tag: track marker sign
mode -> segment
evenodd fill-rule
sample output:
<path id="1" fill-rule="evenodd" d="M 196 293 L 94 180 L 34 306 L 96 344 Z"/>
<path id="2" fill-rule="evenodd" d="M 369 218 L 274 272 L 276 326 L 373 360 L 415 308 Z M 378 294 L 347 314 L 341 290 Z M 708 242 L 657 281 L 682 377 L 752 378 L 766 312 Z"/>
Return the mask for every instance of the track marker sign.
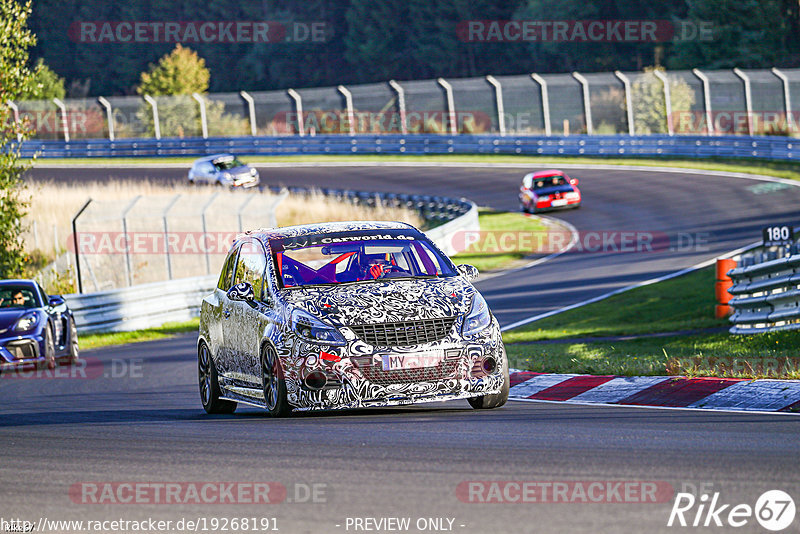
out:
<path id="1" fill-rule="evenodd" d="M 777 246 L 788 245 L 794 242 L 794 232 L 793 227 L 787 224 L 788 225 L 774 225 L 763 228 L 762 233 L 764 246 Z"/>

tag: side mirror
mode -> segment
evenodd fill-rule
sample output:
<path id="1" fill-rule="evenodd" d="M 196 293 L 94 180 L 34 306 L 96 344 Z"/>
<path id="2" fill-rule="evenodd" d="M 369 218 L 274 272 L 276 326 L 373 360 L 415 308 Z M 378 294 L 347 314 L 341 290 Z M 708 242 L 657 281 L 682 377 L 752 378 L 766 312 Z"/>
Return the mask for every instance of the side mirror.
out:
<path id="1" fill-rule="evenodd" d="M 467 264 L 462 264 L 457 266 L 459 273 L 465 277 L 469 282 L 477 278 L 479 274 L 479 272 L 477 268 L 471 265 Z"/>
<path id="2" fill-rule="evenodd" d="M 570 179 L 570 184 L 573 185 L 577 185 L 579 184 L 579 180 L 577 178 L 574 178 Z"/>
<path id="3" fill-rule="evenodd" d="M 56 295 L 52 296 L 50 296 L 48 300 L 48 306 L 52 308 L 54 308 L 62 306 L 66 304 L 65 300 L 62 296 Z"/>
<path id="4" fill-rule="evenodd" d="M 250 283 L 246 282 L 242 282 L 231 287 L 227 292 L 227 297 L 232 301 L 254 302 L 254 290 Z"/>

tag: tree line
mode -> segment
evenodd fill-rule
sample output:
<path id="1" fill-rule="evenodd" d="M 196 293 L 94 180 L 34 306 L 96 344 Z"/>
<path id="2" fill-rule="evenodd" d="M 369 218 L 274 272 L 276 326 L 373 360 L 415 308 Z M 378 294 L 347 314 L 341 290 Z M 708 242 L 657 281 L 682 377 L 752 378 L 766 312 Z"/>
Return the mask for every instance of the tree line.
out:
<path id="1" fill-rule="evenodd" d="M 30 27 L 39 40 L 31 52 L 33 59 L 41 59 L 65 80 L 69 96 L 134 94 L 142 72 L 175 47 L 176 42 L 164 42 L 152 34 L 156 26 L 134 38 L 131 24 L 120 26 L 120 22 L 195 21 L 268 21 L 274 23 L 266 33 L 272 42 L 252 38 L 263 28 L 249 27 L 243 42 L 233 42 L 236 28 L 213 28 L 212 41 L 192 37 L 208 28 L 195 25 L 183 45 L 196 51 L 211 71 L 209 91 L 264 90 L 424 78 L 581 71 L 639 70 L 652 65 L 669 69 L 791 67 L 800 65 L 800 18 L 797 0 L 508 0 L 249 0 L 241 2 L 222 0 L 138 0 L 134 2 L 108 2 L 104 0 L 34 0 Z M 470 33 L 469 21 L 586 21 L 657 21 L 658 41 L 617 39 L 614 34 L 599 41 L 572 39 L 513 39 L 518 25 L 505 23 Z"/>

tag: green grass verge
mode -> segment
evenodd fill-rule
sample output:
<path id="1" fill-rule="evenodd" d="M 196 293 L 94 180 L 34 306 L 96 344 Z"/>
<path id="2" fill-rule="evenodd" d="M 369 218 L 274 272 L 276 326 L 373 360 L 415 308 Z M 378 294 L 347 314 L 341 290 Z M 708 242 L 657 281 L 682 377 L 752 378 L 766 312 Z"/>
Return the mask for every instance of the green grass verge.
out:
<path id="1" fill-rule="evenodd" d="M 789 332 L 742 336 L 736 336 L 723 332 L 705 332 L 701 330 L 728 326 L 728 321 L 714 319 L 714 269 L 706 268 L 677 278 L 631 290 L 604 300 L 547 318 L 505 333 L 504 337 L 511 367 L 543 372 L 627 375 L 674 375 L 755 378 L 764 377 L 800 379 L 800 335 Z M 652 333 L 667 333 L 683 330 L 698 330 L 702 332 L 690 335 L 607 341 L 591 341 L 592 337 L 623 336 Z M 524 344 L 536 340 L 563 340 L 558 343 Z"/>
<path id="2" fill-rule="evenodd" d="M 106 333 L 79 335 L 80 350 L 85 350 L 118 345 L 147 341 L 151 341 L 169 338 L 179 334 L 194 332 L 198 332 L 199 322 L 199 318 L 185 322 L 171 323 L 167 323 L 159 327 L 128 332 Z"/>
<path id="3" fill-rule="evenodd" d="M 739 158 L 716 158 L 696 159 L 663 157 L 658 159 L 646 158 L 527 156 L 499 155 L 473 155 L 444 154 L 419 156 L 409 155 L 348 155 L 244 156 L 244 160 L 253 163 L 329 162 L 372 161 L 408 161 L 457 163 L 461 162 L 486 164 L 499 163 L 528 163 L 532 166 L 539 166 L 552 163 L 622 165 L 668 167 L 760 174 L 791 179 L 800 179 L 800 163 Z M 188 164 L 196 158 L 189 157 L 167 157 L 163 158 L 69 158 L 38 159 L 42 163 L 63 165 L 70 164 L 78 165 L 93 164 L 142 164 L 183 163 Z"/>
<path id="4" fill-rule="evenodd" d="M 482 232 L 523 232 L 538 233 L 547 231 L 547 227 L 536 217 L 526 217 L 520 213 L 508 212 L 500 212 L 487 209 L 479 209 L 479 223 Z M 524 250 L 516 247 L 512 250 L 501 252 L 466 252 L 455 255 L 451 258 L 456 264 L 470 264 L 478 268 L 480 272 L 489 272 L 507 267 L 514 262 L 531 255 L 532 250 Z"/>
<path id="5" fill-rule="evenodd" d="M 711 328 L 725 326 L 729 322 L 713 318 L 715 299 L 714 292 L 715 272 L 713 266 L 658 283 L 637 288 L 579 308 L 537 321 L 505 333 L 504 340 L 508 343 L 550 339 L 617 336 Z"/>

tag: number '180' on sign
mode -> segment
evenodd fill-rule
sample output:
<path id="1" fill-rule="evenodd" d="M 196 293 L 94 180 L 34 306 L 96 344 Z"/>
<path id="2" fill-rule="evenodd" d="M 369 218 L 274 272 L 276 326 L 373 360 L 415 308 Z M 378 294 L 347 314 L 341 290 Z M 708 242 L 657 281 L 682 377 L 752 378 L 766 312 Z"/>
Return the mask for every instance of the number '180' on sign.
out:
<path id="1" fill-rule="evenodd" d="M 794 240 L 794 234 L 793 227 L 787 224 L 785 225 L 774 225 L 763 228 L 762 233 L 764 246 L 771 246 L 791 244 Z"/>

